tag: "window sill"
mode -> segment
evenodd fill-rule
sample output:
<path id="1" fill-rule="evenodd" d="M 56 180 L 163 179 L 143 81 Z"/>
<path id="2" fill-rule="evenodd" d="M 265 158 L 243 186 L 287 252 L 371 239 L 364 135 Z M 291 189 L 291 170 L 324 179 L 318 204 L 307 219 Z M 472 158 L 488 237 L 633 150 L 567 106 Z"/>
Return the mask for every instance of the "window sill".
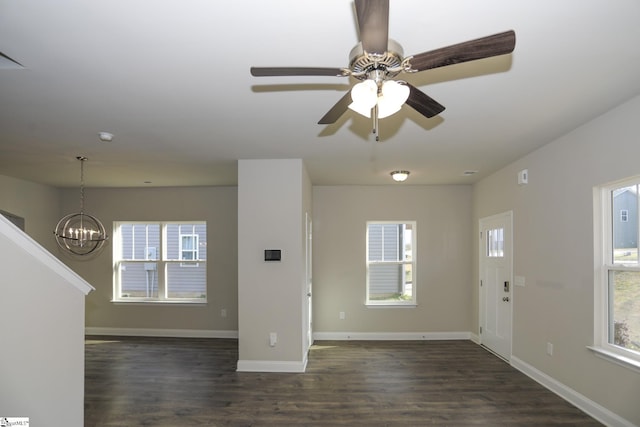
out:
<path id="1" fill-rule="evenodd" d="M 416 308 L 418 304 L 414 303 L 394 303 L 388 302 L 390 303 L 365 303 L 366 308 Z"/>
<path id="2" fill-rule="evenodd" d="M 636 372 L 636 373 L 640 373 L 640 361 L 609 351 L 601 347 L 587 346 L 587 348 L 593 352 L 598 357 L 626 368 Z"/>
<path id="3" fill-rule="evenodd" d="M 184 301 L 162 300 L 142 300 L 129 299 L 125 300 L 111 300 L 110 302 L 115 305 L 168 305 L 191 306 L 207 306 L 207 301 L 196 300 L 192 301 Z"/>

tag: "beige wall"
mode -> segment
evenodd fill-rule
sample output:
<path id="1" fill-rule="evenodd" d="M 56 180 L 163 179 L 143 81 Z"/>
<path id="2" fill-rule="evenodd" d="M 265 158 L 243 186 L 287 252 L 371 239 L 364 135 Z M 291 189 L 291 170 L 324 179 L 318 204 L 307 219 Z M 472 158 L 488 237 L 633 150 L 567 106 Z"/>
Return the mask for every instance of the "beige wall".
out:
<path id="1" fill-rule="evenodd" d="M 208 304 L 193 306 L 160 304 L 156 305 L 139 305 L 127 303 L 112 304 L 112 245 L 111 241 L 95 259 L 77 261 L 64 257 L 64 261 L 97 289 L 86 298 L 86 327 L 103 328 L 139 328 L 199 330 L 206 331 L 237 331 L 237 189 L 233 187 L 185 187 L 187 188 L 85 189 L 85 211 L 99 218 L 112 235 L 113 221 L 178 221 L 203 220 L 207 221 L 208 258 L 207 262 Z M 78 191 L 74 189 L 62 190 L 65 213 L 78 211 Z M 227 317 L 221 317 L 222 308 L 227 309 Z"/>
<path id="2" fill-rule="evenodd" d="M 514 275 L 525 277 L 525 287 L 513 287 L 513 355 L 574 390 L 640 426 L 638 399 L 640 395 L 640 377 L 638 373 L 597 358 L 585 347 L 593 344 L 594 306 L 593 187 L 615 180 L 640 174 L 640 121 L 640 97 L 629 102 L 517 161 L 474 186 L 473 221 L 475 232 L 480 218 L 508 210 L 514 211 Z M 478 293 L 474 287 L 473 309 L 473 332 L 478 330 Z M 527 168 L 529 173 L 529 185 L 517 186 L 517 171 Z M 478 280 L 478 247 L 474 244 L 473 266 L 474 282 Z M 546 354 L 546 342 L 552 342 L 554 347 L 553 357 Z"/>
<path id="3" fill-rule="evenodd" d="M 337 187 L 323 186 L 313 187 L 314 254 L 314 327 L 316 332 L 417 332 L 478 331 L 478 247 L 476 239 L 479 218 L 513 209 L 514 217 L 514 275 L 525 277 L 525 287 L 514 287 L 513 355 L 561 383 L 639 426 L 640 420 L 636 397 L 640 395 L 640 380 L 637 373 L 595 357 L 585 346 L 593 344 L 593 186 L 639 173 L 640 97 L 635 99 L 513 163 L 473 186 L 414 186 L 406 185 Z M 226 330 L 237 330 L 238 235 L 237 188 L 228 187 L 160 189 L 86 189 L 86 209 L 108 225 L 117 220 L 207 220 L 209 227 L 209 304 L 205 307 L 128 306 L 110 304 L 112 288 L 111 245 L 95 260 L 67 263 L 97 289 L 87 297 L 86 324 L 90 327 Z M 368 309 L 364 306 L 365 284 L 365 224 L 367 220 L 417 220 L 418 228 L 417 309 Z M 0 176 L 0 208 L 26 218 L 27 232 L 48 249 L 56 249 L 51 231 L 62 214 L 78 210 L 78 189 L 61 190 Z M 517 186 L 517 171 L 528 168 L 529 185 Z M 546 342 L 554 343 L 554 356 L 546 356 Z M 220 317 L 220 308 L 227 308 L 228 318 Z M 339 320 L 339 311 L 346 312 L 346 320 Z"/>
<path id="4" fill-rule="evenodd" d="M 414 186 L 400 184 L 387 186 L 317 186 L 313 188 L 314 217 L 313 254 L 313 303 L 315 332 L 353 332 L 372 333 L 395 332 L 469 332 L 471 327 L 471 301 L 472 289 L 470 265 L 471 261 L 471 186 Z M 368 220 L 417 221 L 417 308 L 369 308 L 365 307 L 365 250 L 366 224 Z M 338 319 L 340 311 L 345 311 L 345 320 Z"/>
<path id="5" fill-rule="evenodd" d="M 0 175 L 0 209 L 21 217 L 25 218 L 25 232 L 48 250 L 55 253 L 57 247 L 53 233 L 56 224 L 62 215 L 59 190 L 52 187 L 4 176 Z M 78 202 L 74 209 L 78 210 Z"/>

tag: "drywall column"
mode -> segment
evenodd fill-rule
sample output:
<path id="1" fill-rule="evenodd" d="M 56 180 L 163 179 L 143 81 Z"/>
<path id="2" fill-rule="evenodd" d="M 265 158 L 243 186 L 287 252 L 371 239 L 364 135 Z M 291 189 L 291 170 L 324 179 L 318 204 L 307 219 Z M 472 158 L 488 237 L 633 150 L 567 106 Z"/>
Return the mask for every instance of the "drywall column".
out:
<path id="1" fill-rule="evenodd" d="M 85 296 L 94 288 L 35 241 L 0 215 L 0 253 L 2 257 L 2 278 L 0 284 L 0 342 L 2 346 L 0 353 L 0 416 L 28 418 L 32 425 L 82 426 L 84 419 L 84 331 Z"/>
<path id="2" fill-rule="evenodd" d="M 239 371 L 288 372 L 303 372 L 306 365 L 306 352 L 304 348 L 304 309 L 303 305 L 305 253 L 304 240 L 304 220 L 311 188 L 302 160 L 298 159 L 281 160 L 239 160 L 238 167 L 238 295 Z M 280 250 L 281 261 L 265 261 L 265 250 Z"/>

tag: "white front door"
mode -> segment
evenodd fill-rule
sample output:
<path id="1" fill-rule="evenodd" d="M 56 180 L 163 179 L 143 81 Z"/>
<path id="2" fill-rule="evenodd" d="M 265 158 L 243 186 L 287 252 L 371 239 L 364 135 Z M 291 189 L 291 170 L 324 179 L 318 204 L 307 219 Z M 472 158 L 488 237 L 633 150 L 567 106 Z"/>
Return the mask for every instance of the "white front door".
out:
<path id="1" fill-rule="evenodd" d="M 480 257 L 479 261 L 480 269 L 480 343 L 490 350 L 506 360 L 510 360 L 511 352 L 512 328 L 512 211 L 481 219 L 480 224 Z"/>

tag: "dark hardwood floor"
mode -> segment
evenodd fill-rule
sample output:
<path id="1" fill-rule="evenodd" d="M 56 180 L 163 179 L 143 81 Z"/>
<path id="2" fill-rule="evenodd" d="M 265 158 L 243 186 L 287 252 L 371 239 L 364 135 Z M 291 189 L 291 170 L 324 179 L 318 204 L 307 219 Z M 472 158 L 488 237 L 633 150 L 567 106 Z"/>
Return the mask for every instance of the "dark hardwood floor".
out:
<path id="1" fill-rule="evenodd" d="M 427 426 L 601 426 L 598 422 L 472 342 L 466 341 L 358 341 L 318 342 L 311 349 L 307 370 L 305 374 L 239 373 L 235 371 L 238 356 L 236 339 L 198 339 L 86 337 L 85 426 Z"/>

